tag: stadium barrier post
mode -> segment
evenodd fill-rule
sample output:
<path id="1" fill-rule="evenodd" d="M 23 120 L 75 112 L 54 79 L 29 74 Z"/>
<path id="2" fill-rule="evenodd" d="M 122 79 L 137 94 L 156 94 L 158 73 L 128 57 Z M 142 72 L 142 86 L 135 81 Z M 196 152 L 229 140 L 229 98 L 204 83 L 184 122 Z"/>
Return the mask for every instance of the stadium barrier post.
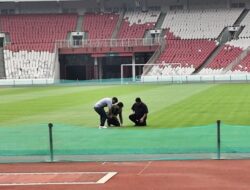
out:
<path id="1" fill-rule="evenodd" d="M 219 120 L 217 120 L 217 159 L 220 160 L 221 152 L 221 144 L 220 131 L 220 127 L 221 121 Z"/>
<path id="2" fill-rule="evenodd" d="M 53 141 L 52 130 L 53 124 L 51 123 L 48 124 L 49 130 L 49 137 L 50 151 L 50 161 L 53 162 L 54 161 L 53 146 Z"/>

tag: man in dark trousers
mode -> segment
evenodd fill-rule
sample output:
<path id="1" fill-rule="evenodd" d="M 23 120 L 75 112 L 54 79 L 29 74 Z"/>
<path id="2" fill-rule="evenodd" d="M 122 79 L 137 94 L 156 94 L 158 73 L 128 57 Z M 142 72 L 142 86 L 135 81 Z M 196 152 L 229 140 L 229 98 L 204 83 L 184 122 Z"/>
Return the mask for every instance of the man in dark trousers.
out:
<path id="1" fill-rule="evenodd" d="M 130 115 L 129 114 L 129 119 L 136 124 L 134 125 L 136 126 L 144 126 L 148 125 L 146 123 L 148 111 L 147 105 L 141 101 L 141 100 L 138 96 L 135 100 L 135 102 L 132 107 L 131 109 L 132 109 L 134 113 Z"/>
<path id="2" fill-rule="evenodd" d="M 106 119 L 107 121 L 108 116 L 111 113 L 111 109 L 112 105 L 118 102 L 118 99 L 115 97 L 111 98 L 113 99 L 109 98 L 104 98 L 98 101 L 94 106 L 94 110 L 99 114 L 100 118 L 100 122 L 99 129 L 106 128 L 108 128 L 105 125 Z M 108 113 L 110 113 L 107 115 L 104 109 L 106 107 L 108 107 Z"/>
<path id="3" fill-rule="evenodd" d="M 118 102 L 117 104 L 112 105 L 111 110 L 111 112 L 109 116 L 108 117 L 107 122 L 108 126 L 113 126 L 111 125 L 118 127 L 122 126 L 123 122 L 122 111 L 123 106 L 124 106 L 122 102 Z M 118 118 L 119 115 L 119 120 Z"/>

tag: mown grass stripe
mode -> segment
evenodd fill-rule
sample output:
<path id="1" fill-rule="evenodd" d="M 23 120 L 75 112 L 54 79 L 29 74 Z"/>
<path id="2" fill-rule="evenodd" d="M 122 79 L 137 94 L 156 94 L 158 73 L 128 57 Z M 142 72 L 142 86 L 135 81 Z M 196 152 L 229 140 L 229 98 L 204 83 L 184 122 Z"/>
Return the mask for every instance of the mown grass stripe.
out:
<path id="1" fill-rule="evenodd" d="M 149 110 L 149 116 L 148 121 L 149 127 L 178 127 L 199 125 L 203 125 L 213 123 L 218 119 L 228 123 L 232 123 L 246 125 L 250 123 L 249 116 L 249 109 L 250 99 L 248 95 L 250 92 L 250 86 L 246 84 L 226 84 L 216 85 L 200 84 L 178 85 L 151 84 L 149 85 L 124 85 L 102 86 L 93 86 L 65 87 L 55 88 L 49 87 L 33 92 L 31 88 L 22 88 L 22 91 L 26 89 L 28 94 L 22 93 L 22 97 L 28 97 L 28 99 L 18 99 L 19 94 L 16 95 L 16 101 L 12 101 L 15 95 L 11 92 L 10 99 L 7 99 L 8 95 L 3 95 L 7 100 L 6 102 L 1 99 L 0 108 L 0 125 L 34 123 L 44 123 L 48 122 L 63 123 L 69 125 L 92 126 L 96 127 L 98 124 L 98 116 L 93 110 L 94 103 L 101 98 L 108 97 L 117 96 L 120 100 L 124 102 L 124 121 L 126 126 L 132 126 L 132 123 L 128 120 L 128 116 L 131 112 L 131 106 L 134 102 L 135 97 L 139 96 L 148 104 Z M 17 91 L 14 87 L 12 90 Z M 12 91 L 9 87 L 8 91 Z"/>

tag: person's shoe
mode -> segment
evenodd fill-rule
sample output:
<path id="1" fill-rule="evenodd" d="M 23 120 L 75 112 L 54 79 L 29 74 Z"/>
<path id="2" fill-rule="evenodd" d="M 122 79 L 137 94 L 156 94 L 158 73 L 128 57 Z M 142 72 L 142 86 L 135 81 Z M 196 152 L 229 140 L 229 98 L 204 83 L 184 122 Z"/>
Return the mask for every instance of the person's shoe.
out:
<path id="1" fill-rule="evenodd" d="M 104 126 L 99 126 L 99 129 L 106 129 L 108 127 Z"/>

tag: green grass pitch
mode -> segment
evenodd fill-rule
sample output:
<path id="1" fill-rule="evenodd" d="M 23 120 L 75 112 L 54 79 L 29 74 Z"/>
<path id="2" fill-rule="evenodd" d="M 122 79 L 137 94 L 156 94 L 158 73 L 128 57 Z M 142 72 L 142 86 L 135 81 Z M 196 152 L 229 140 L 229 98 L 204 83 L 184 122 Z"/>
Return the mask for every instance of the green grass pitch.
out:
<path id="1" fill-rule="evenodd" d="M 130 84 L 128 85 L 111 85 L 89 86 L 83 85 L 61 86 L 31 87 L 0 87 L 0 126 L 16 126 L 29 124 L 45 124 L 50 123 L 86 127 L 97 127 L 99 124 L 99 117 L 93 109 L 95 102 L 104 97 L 108 97 L 117 96 L 125 105 L 123 113 L 124 121 L 124 128 L 134 126 L 129 120 L 128 116 L 131 112 L 131 107 L 136 97 L 140 97 L 147 104 L 149 109 L 148 128 L 167 128 L 197 126 L 215 123 L 219 119 L 228 124 L 234 125 L 250 125 L 250 84 L 179 84 L 175 85 L 161 84 Z"/>

